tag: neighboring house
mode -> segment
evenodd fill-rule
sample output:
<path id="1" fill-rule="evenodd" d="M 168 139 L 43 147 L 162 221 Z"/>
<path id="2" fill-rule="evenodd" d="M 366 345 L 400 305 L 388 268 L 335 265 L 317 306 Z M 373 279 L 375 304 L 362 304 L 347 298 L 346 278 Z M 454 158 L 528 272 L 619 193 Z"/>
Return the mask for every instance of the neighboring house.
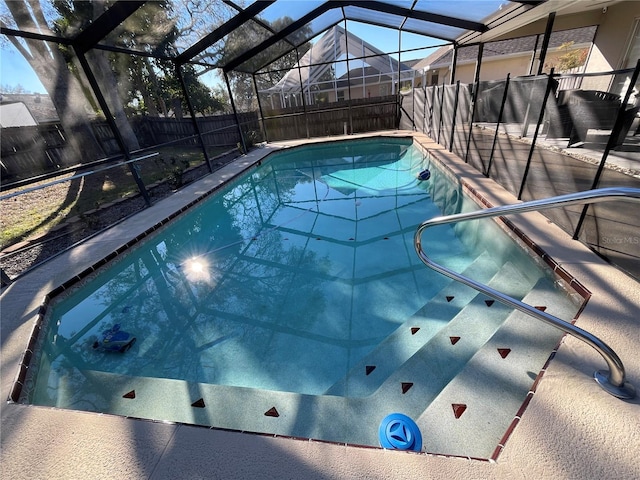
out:
<path id="1" fill-rule="evenodd" d="M 35 125 L 45 123 L 55 122 L 59 121 L 56 110 L 49 96 L 45 94 L 34 93 L 36 94 L 0 94 L 0 123 L 3 128 Z"/>
<path id="2" fill-rule="evenodd" d="M 0 128 L 31 126 L 36 126 L 37 122 L 25 104 L 21 102 L 0 104 Z"/>
<path id="3" fill-rule="evenodd" d="M 538 34 L 509 39 L 488 42 L 483 46 L 482 64 L 480 72 L 480 81 L 504 79 L 510 73 L 512 77 L 537 73 L 536 61 L 539 56 L 542 40 L 542 35 Z M 592 26 L 554 32 L 550 36 L 547 54 L 545 61 L 545 71 L 549 71 L 549 67 L 557 64 L 559 57 L 572 52 L 581 52 L 585 61 L 591 48 L 597 27 Z M 439 49 L 431 55 L 414 65 L 414 69 L 425 76 L 425 85 L 431 85 L 445 83 L 449 83 L 451 64 L 453 53 L 453 46 L 446 46 Z M 455 80 L 459 80 L 463 83 L 473 83 L 478 53 L 478 45 L 458 48 L 455 76 Z"/>
<path id="4" fill-rule="evenodd" d="M 384 96 L 397 93 L 400 74 L 413 78 L 411 67 L 394 59 L 353 34 L 347 32 L 339 26 L 334 26 L 325 33 L 305 54 L 295 66 L 273 87 L 260 91 L 263 109 L 276 109 L 303 105 L 302 94 L 307 105 L 336 102 L 344 100 Z M 349 71 L 347 72 L 347 53 L 350 58 L 364 58 L 364 60 L 349 60 Z"/>

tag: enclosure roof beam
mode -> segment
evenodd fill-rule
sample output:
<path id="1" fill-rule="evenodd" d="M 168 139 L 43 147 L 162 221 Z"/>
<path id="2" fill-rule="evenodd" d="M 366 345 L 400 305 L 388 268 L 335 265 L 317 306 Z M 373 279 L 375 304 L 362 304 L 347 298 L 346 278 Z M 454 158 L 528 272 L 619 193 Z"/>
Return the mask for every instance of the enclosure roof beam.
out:
<path id="1" fill-rule="evenodd" d="M 482 23 L 454 17 L 427 12 L 414 10 L 399 6 L 376 1 L 364 0 L 356 0 L 344 2 L 349 5 L 362 8 L 376 11 L 410 18 L 445 25 L 462 29 L 480 32 L 486 32 L 489 28 Z"/>
<path id="2" fill-rule="evenodd" d="M 481 23 L 448 16 L 414 10 L 391 4 L 367 0 L 336 0 L 325 2 L 276 34 L 227 63 L 222 69 L 226 72 L 231 71 L 257 54 L 276 43 L 330 9 L 351 6 L 367 9 L 440 24 L 477 32 L 486 32 L 489 28 Z"/>
<path id="3" fill-rule="evenodd" d="M 131 15 L 146 3 L 146 0 L 140 1 L 129 1 L 117 0 L 114 4 L 74 38 L 73 43 L 75 49 L 83 53 L 87 52 Z"/>
<path id="4" fill-rule="evenodd" d="M 548 0 L 510 0 L 514 2 L 514 3 L 518 3 L 526 5 L 535 6 L 546 2 Z"/>
<path id="5" fill-rule="evenodd" d="M 271 46 L 310 22 L 317 17 L 329 10 L 336 7 L 345 2 L 337 1 L 327 1 L 311 11 L 296 21 L 294 21 L 275 35 L 267 39 L 255 47 L 240 55 L 226 64 L 222 69 L 226 72 L 230 71 L 267 48 Z"/>
<path id="6" fill-rule="evenodd" d="M 265 1 L 257 1 L 236 15 L 209 34 L 187 49 L 175 59 L 180 64 L 188 62 L 194 57 L 230 33 L 255 16 L 263 10 L 275 2 L 275 0 L 269 0 Z"/>
<path id="7" fill-rule="evenodd" d="M 0 25 L 0 34 L 18 37 L 43 41 L 47 41 L 65 45 L 71 45 L 74 43 L 71 39 L 54 36 L 38 33 L 20 30 L 11 29 Z"/>

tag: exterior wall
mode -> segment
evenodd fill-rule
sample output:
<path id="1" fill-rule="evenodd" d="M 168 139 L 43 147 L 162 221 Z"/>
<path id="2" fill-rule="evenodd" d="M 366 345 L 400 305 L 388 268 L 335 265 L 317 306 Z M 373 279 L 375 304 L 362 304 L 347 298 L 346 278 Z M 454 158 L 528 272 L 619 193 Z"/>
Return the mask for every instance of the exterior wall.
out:
<path id="1" fill-rule="evenodd" d="M 640 2 L 631 0 L 609 6 L 605 12 L 599 8 L 569 15 L 558 14 L 554 22 L 554 30 L 562 30 L 593 25 L 598 25 L 593 47 L 588 59 L 585 72 L 604 72 L 621 68 L 635 20 L 640 18 Z M 499 39 L 511 38 L 528 35 L 544 33 L 546 25 L 546 18 L 535 22 L 513 31 Z M 611 75 L 600 77 L 586 77 L 582 83 L 582 89 L 609 91 L 612 81 Z"/>
<path id="2" fill-rule="evenodd" d="M 531 58 L 531 53 L 524 53 L 518 56 L 495 58 L 487 58 L 483 59 L 480 74 L 480 81 L 502 80 L 506 78 L 509 73 L 511 77 L 528 75 Z M 473 83 L 475 74 L 475 62 L 456 65 L 456 80 L 460 80 L 463 83 Z M 550 65 L 556 63 L 559 57 L 566 52 L 557 50 L 548 52 L 545 64 Z M 439 79 L 448 78 L 449 74 L 449 69 L 444 67 L 439 70 Z M 549 72 L 549 67 L 544 70 Z"/>
<path id="3" fill-rule="evenodd" d="M 609 7 L 606 13 L 601 14 L 602 22 L 597 31 L 593 50 L 587 65 L 587 72 L 607 71 L 622 68 L 625 54 L 632 32 L 635 20 L 640 18 L 640 2 L 631 1 Z M 587 78 L 583 81 L 582 88 L 607 91 L 611 88 L 612 78 L 608 76 Z"/>

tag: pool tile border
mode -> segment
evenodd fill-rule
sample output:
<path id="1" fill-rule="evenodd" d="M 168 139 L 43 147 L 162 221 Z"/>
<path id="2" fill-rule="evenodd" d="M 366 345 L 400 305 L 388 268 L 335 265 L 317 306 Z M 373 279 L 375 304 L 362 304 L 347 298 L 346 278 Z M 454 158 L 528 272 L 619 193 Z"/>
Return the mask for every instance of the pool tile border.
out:
<path id="1" fill-rule="evenodd" d="M 239 176 L 260 163 L 261 159 L 237 171 L 232 177 L 208 190 L 141 233 L 91 265 L 78 274 L 72 277 L 45 295 L 38 309 L 27 347 L 21 356 L 18 372 L 13 382 L 7 402 L 20 403 L 20 399 L 26 386 L 30 363 L 37 349 L 37 343 L 42 340 L 40 335 L 48 308 L 51 300 L 68 290 L 87 278 L 101 267 L 128 251 L 142 240 L 146 238 L 160 228 L 197 204 Z"/>
<path id="2" fill-rule="evenodd" d="M 511 221 L 503 216 L 499 216 L 500 223 L 509 230 L 551 269 L 555 275 L 563 280 L 567 286 L 583 299 L 571 322 L 573 325 L 585 308 L 592 294 L 579 280 L 558 263 L 541 247 Z M 542 368 L 536 377 L 528 394 L 490 457 L 488 461 L 495 462 L 502 452 L 509 438 L 516 428 L 533 397 L 542 378 L 552 360 L 555 356 L 566 335 L 565 333 L 560 339 Z M 458 176 L 442 159 L 432 156 L 432 158 L 458 182 L 466 193 L 475 198 L 477 202 L 488 208 L 492 208 L 496 206 L 481 194 L 471 185 L 466 181 Z M 423 149 L 430 153 L 429 148 L 422 145 L 418 139 L 414 139 Z"/>
<path id="3" fill-rule="evenodd" d="M 98 269 L 130 249 L 160 228 L 197 204 L 248 170 L 262 163 L 262 158 L 251 163 L 237 172 L 229 179 L 215 186 L 161 220 L 118 248 L 46 294 L 38 309 L 27 347 L 20 358 L 19 369 L 9 394 L 8 402 L 19 403 L 26 383 L 30 363 L 34 355 L 49 305 L 51 300 L 65 291 L 75 286 Z M 585 307 L 591 295 L 590 291 L 580 283 L 578 279 L 568 272 L 510 220 L 500 215 L 499 220 L 537 256 L 541 258 L 552 270 L 559 277 L 584 300 L 571 323 L 574 323 Z M 435 456 L 463 458 L 487 462 L 495 462 L 503 450 L 507 441 L 517 426 L 535 393 L 538 385 L 563 340 L 563 336 L 536 377 L 531 389 L 490 457 L 482 458 L 426 452 L 424 453 Z M 440 166 L 460 184 L 465 192 L 487 208 L 491 208 L 495 206 L 466 181 L 456 175 L 448 165 L 440 159 L 433 157 Z M 395 139 L 404 138 L 409 139 L 429 154 L 429 148 L 424 146 L 417 138 L 409 136 L 403 137 L 382 135 L 373 138 L 387 137 Z M 341 444 L 343 443 L 281 435 L 274 436 L 321 443 Z M 127 417 L 149 422 L 159 423 L 179 424 L 180 422 L 161 421 L 136 417 Z M 197 427 L 218 430 L 236 430 L 193 424 Z M 275 435 L 261 432 L 241 432 L 270 437 Z M 348 444 L 352 446 L 370 449 L 378 449 L 378 447 Z M 309 144 L 302 144 L 287 148 L 287 150 L 302 147 Z M 111 414 L 97 413 L 101 415 L 113 415 Z M 406 452 L 419 454 L 421 452 Z M 344 139 L 349 141 L 354 139 Z"/>

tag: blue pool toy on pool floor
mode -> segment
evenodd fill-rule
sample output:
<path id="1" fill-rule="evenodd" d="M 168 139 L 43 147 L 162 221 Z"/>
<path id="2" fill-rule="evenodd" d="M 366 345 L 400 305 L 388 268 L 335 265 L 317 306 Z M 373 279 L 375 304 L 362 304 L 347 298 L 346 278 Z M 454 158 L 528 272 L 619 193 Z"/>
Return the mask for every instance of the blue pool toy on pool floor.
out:
<path id="1" fill-rule="evenodd" d="M 418 174 L 417 177 L 419 180 L 424 181 L 429 180 L 429 179 L 431 176 L 431 172 L 427 169 L 425 169 Z"/>
<path id="2" fill-rule="evenodd" d="M 114 351 L 122 353 L 128 351 L 135 342 L 136 338 L 127 332 L 120 330 L 120 324 L 115 324 L 110 329 L 106 330 L 102 333 L 103 336 L 102 341 L 95 341 L 92 348 L 105 351 Z"/>

